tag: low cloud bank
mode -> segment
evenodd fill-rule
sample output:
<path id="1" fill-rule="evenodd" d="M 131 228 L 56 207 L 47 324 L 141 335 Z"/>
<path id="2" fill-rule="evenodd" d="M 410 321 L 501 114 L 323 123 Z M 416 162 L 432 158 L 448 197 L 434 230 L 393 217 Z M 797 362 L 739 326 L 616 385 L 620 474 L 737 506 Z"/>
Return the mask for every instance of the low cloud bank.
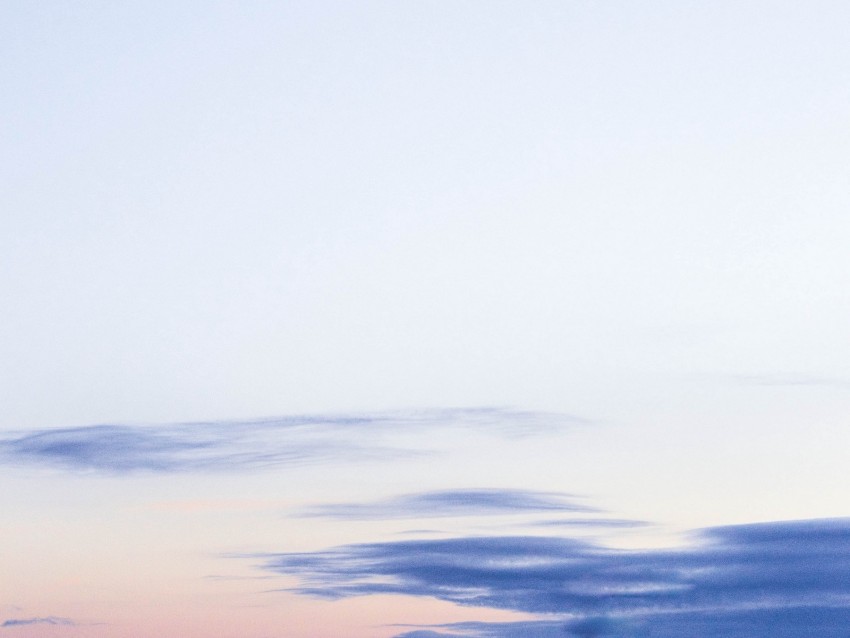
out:
<path id="1" fill-rule="evenodd" d="M 540 536 L 476 537 L 388 542 L 343 546 L 319 552 L 261 555 L 264 570 L 300 577 L 299 593 L 332 599 L 375 594 L 391 594 L 435 598 L 463 605 L 560 616 L 558 622 L 473 624 L 421 628 L 399 635 L 410 638 L 469 636 L 488 638 L 571 636 L 637 636 L 675 638 L 700 638 L 709 636 L 774 638 L 809 635 L 825 638 L 848 638 L 850 623 L 850 519 L 829 519 L 715 527 L 694 532 L 692 545 L 676 549 L 617 550 L 584 540 Z"/>

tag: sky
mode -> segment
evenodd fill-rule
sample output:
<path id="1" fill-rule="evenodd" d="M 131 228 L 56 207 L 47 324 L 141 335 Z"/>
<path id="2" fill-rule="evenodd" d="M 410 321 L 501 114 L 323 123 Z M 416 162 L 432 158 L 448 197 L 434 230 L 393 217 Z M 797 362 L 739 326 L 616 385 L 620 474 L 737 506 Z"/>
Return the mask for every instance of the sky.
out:
<path id="1" fill-rule="evenodd" d="M 553 638 L 846 637 L 850 618 L 850 512 L 847 505 L 850 314 L 850 117 L 850 4 L 836 1 L 548 1 L 74 2 L 9 0 L 0 11 L 0 638 Z"/>

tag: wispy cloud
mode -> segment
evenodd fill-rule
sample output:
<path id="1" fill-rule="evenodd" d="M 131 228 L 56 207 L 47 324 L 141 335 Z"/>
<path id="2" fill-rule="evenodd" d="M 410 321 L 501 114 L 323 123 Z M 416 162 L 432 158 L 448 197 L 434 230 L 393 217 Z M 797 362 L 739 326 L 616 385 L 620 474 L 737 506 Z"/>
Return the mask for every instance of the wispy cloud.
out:
<path id="1" fill-rule="evenodd" d="M 800 387 L 815 386 L 831 388 L 850 389 L 850 381 L 842 378 L 817 376 L 803 373 L 786 372 L 780 373 L 732 374 L 724 375 L 724 378 L 736 384 L 758 386 Z"/>
<path id="2" fill-rule="evenodd" d="M 404 495 L 369 503 L 353 503 L 320 505 L 304 509 L 299 512 L 301 516 L 352 520 L 365 519 L 392 519 L 521 514 L 545 512 L 592 512 L 598 510 L 574 501 L 570 494 L 539 492 L 515 489 L 481 488 L 423 492 Z"/>
<path id="3" fill-rule="evenodd" d="M 629 529 L 647 527 L 652 525 L 645 521 L 628 519 L 610 518 L 603 518 L 574 518 L 558 519 L 538 520 L 524 524 L 528 525 L 542 527 L 573 528 L 623 529 Z"/>
<path id="4" fill-rule="evenodd" d="M 525 521 L 517 525 L 517 527 L 534 527 L 571 529 L 576 530 L 580 529 L 595 530 L 625 530 L 650 527 L 651 523 L 644 521 L 633 520 L 629 518 L 605 518 L 600 516 L 591 518 L 554 518 L 543 520 L 539 520 Z"/>
<path id="5" fill-rule="evenodd" d="M 18 619 L 9 619 L 0 624 L 0 627 L 6 628 L 33 625 L 73 626 L 77 625 L 73 620 L 65 618 L 53 616 L 49 616 L 47 617 L 38 617 Z"/>
<path id="6" fill-rule="evenodd" d="M 395 594 L 430 597 L 466 605 L 563 616 L 562 630 L 577 636 L 632 635 L 675 637 L 812 635 L 810 622 L 821 628 L 815 635 L 846 638 L 850 609 L 850 518 L 770 523 L 712 528 L 697 532 L 691 545 L 677 549 L 620 550 L 577 539 L 529 536 L 511 537 L 481 537 L 404 541 L 344 546 L 321 552 L 264 555 L 264 569 L 302 578 L 298 592 L 330 599 L 369 594 Z M 512 633 L 508 624 L 488 627 L 454 627 L 454 633 L 481 636 L 548 636 L 554 629 L 540 626 L 538 633 Z"/>
<path id="7" fill-rule="evenodd" d="M 228 421 L 148 425 L 99 425 L 17 432 L 0 441 L 0 460 L 9 463 L 31 463 L 68 469 L 118 474 L 132 472 L 226 471 L 275 467 L 319 461 L 396 458 L 423 453 L 421 449 L 405 448 L 390 441 L 395 434 L 436 430 L 442 428 L 474 428 L 504 436 L 523 436 L 579 420 L 572 417 L 496 408 L 449 409 L 340 415 L 297 416 L 247 421 Z"/>
<path id="8" fill-rule="evenodd" d="M 286 423 L 230 424 L 212 423 L 206 424 L 152 426 L 105 425 L 38 431 L 0 442 L 0 454 L 7 461 L 32 463 L 76 470 L 85 470 L 119 474 L 138 471 L 159 472 L 247 469 L 296 463 L 333 456 L 337 452 L 331 442 L 310 440 Z M 348 449 L 351 455 L 363 450 Z"/>

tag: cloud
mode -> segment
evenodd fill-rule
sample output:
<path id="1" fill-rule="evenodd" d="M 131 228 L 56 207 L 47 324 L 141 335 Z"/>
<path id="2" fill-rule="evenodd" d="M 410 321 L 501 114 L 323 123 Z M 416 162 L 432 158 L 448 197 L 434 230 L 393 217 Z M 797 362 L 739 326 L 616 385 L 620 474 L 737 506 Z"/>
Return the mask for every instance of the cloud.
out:
<path id="1" fill-rule="evenodd" d="M 567 494 L 529 491 L 514 489 L 482 488 L 424 492 L 399 496 L 376 502 L 360 504 L 337 504 L 321 505 L 301 510 L 301 516 L 352 520 L 367 519 L 392 519 L 519 514 L 538 512 L 592 512 L 596 509 L 574 502 Z"/>
<path id="2" fill-rule="evenodd" d="M 33 625 L 38 624 L 60 626 L 76 626 L 75 622 L 69 619 L 60 617 L 50 616 L 48 617 L 38 617 L 22 619 L 9 619 L 0 624 L 0 627 L 7 628 L 12 627 Z"/>
<path id="3" fill-rule="evenodd" d="M 799 387 L 814 386 L 846 389 L 850 388 L 850 383 L 845 379 L 834 377 L 826 377 L 816 376 L 800 373 L 764 373 L 760 374 L 728 374 L 723 376 L 736 384 L 758 386 Z"/>
<path id="4" fill-rule="evenodd" d="M 722 636 L 737 637 L 811 635 L 848 637 L 850 616 L 850 518 L 754 524 L 711 528 L 694 533 L 691 545 L 673 549 L 623 550 L 571 538 L 530 536 L 453 538 L 350 545 L 319 552 L 263 555 L 263 569 L 302 578 L 298 592 L 330 599 L 372 594 L 394 594 L 431 597 L 463 605 L 563 616 L 562 631 L 575 636 L 609 635 L 683 637 Z M 479 636 L 511 636 L 509 623 L 487 627 L 455 627 Z M 541 636 L 551 635 L 555 628 L 539 626 Z"/>
<path id="5" fill-rule="evenodd" d="M 185 423 L 158 425 L 99 425 L 18 432 L 0 440 L 0 460 L 9 463 L 27 463 L 80 471 L 92 471 L 105 473 L 211 471 L 255 469 L 331 460 L 386 459 L 422 454 L 421 450 L 390 445 L 386 442 L 398 433 L 430 432 L 445 428 L 474 428 L 504 436 L 524 436 L 578 420 L 572 417 L 497 408 L 449 409 L 340 415 L 282 417 L 262 420 Z"/>
<path id="6" fill-rule="evenodd" d="M 584 528 L 617 529 L 628 529 L 646 527 L 652 525 L 645 521 L 628 519 L 596 518 L 581 518 L 579 519 L 554 519 L 534 521 L 526 524 L 534 526 L 543 527 Z"/>
<path id="7" fill-rule="evenodd" d="M 305 461 L 334 455 L 335 450 L 316 441 L 306 439 L 286 423 L 234 424 L 213 423 L 207 424 L 152 426 L 106 425 L 38 431 L 0 442 L 0 455 L 10 461 L 25 462 L 74 470 L 86 470 L 117 474 L 140 471 L 155 472 L 168 472 L 257 468 Z M 275 442 L 272 433 L 279 434 Z"/>
<path id="8" fill-rule="evenodd" d="M 567 638 L 566 627 L 564 621 L 520 621 L 497 623 L 467 622 L 435 625 L 427 629 L 421 629 L 398 634 L 393 638 L 560 638 Z"/>
<path id="9" fill-rule="evenodd" d="M 528 621 L 492 623 L 470 622 L 435 626 L 439 631 L 427 629 L 399 634 L 393 638 L 508 638 L 718 638 L 799 638 L 803 636 L 816 636 L 820 638 L 848 638 L 850 634 L 850 608 L 812 605 L 777 608 L 730 611 L 726 610 L 709 610 L 646 614 L 640 617 L 622 617 L 616 618 L 600 616 L 577 620 L 555 621 Z"/>

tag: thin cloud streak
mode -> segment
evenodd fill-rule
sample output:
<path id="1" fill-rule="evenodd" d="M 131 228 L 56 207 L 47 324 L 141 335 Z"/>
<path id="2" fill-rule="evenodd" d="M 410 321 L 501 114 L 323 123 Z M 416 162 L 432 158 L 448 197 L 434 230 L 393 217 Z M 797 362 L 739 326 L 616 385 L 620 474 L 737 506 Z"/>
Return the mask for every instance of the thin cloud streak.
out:
<path id="1" fill-rule="evenodd" d="M 9 619 L 0 624 L 0 627 L 5 628 L 24 626 L 35 625 L 72 626 L 76 626 L 76 623 L 71 619 L 53 616 L 46 617 L 40 617 L 17 619 Z"/>
<path id="2" fill-rule="evenodd" d="M 622 529 L 644 528 L 653 525 L 646 521 L 626 519 L 586 518 L 580 519 L 554 519 L 533 521 L 525 524 L 525 526 L 546 527 L 577 528 Z"/>
<path id="3" fill-rule="evenodd" d="M 800 373 L 762 373 L 760 374 L 730 374 L 724 375 L 725 379 L 740 385 L 776 387 L 820 387 L 846 389 L 850 389 L 850 381 L 842 378 L 817 376 Z"/>
<path id="4" fill-rule="evenodd" d="M 616 635 L 676 636 L 771 636 L 783 634 L 761 631 L 766 627 L 796 627 L 797 635 L 807 635 L 812 616 L 825 619 L 820 635 L 832 636 L 850 620 L 850 518 L 754 524 L 712 528 L 695 533 L 692 545 L 677 549 L 621 550 L 570 538 L 526 536 L 457 538 L 350 545 L 319 552 L 264 555 L 263 569 L 302 578 L 298 593 L 333 599 L 372 594 L 390 594 L 431 597 L 463 605 L 563 616 L 565 620 L 591 623 L 563 629 L 577 635 L 609 635 L 599 628 L 618 626 Z M 512 636 L 507 625 L 490 634 L 479 628 L 475 636 Z M 543 637 L 552 629 L 539 627 Z"/>
<path id="5" fill-rule="evenodd" d="M 539 492 L 515 489 L 482 488 L 436 491 L 408 494 L 370 503 L 320 505 L 301 510 L 299 516 L 349 520 L 390 519 L 507 515 L 546 512 L 594 512 L 599 510 L 571 501 L 571 495 L 559 493 Z"/>
<path id="6" fill-rule="evenodd" d="M 248 421 L 226 421 L 148 425 L 99 425 L 18 432 L 0 440 L 0 461 L 10 464 L 32 464 L 70 470 L 112 474 L 250 470 L 329 461 L 392 459 L 427 454 L 428 450 L 407 448 L 386 443 L 394 434 L 428 432 L 445 428 L 472 428 L 501 436 L 527 436 L 581 421 L 573 417 L 498 408 L 445 409 L 341 415 L 297 416 Z"/>

